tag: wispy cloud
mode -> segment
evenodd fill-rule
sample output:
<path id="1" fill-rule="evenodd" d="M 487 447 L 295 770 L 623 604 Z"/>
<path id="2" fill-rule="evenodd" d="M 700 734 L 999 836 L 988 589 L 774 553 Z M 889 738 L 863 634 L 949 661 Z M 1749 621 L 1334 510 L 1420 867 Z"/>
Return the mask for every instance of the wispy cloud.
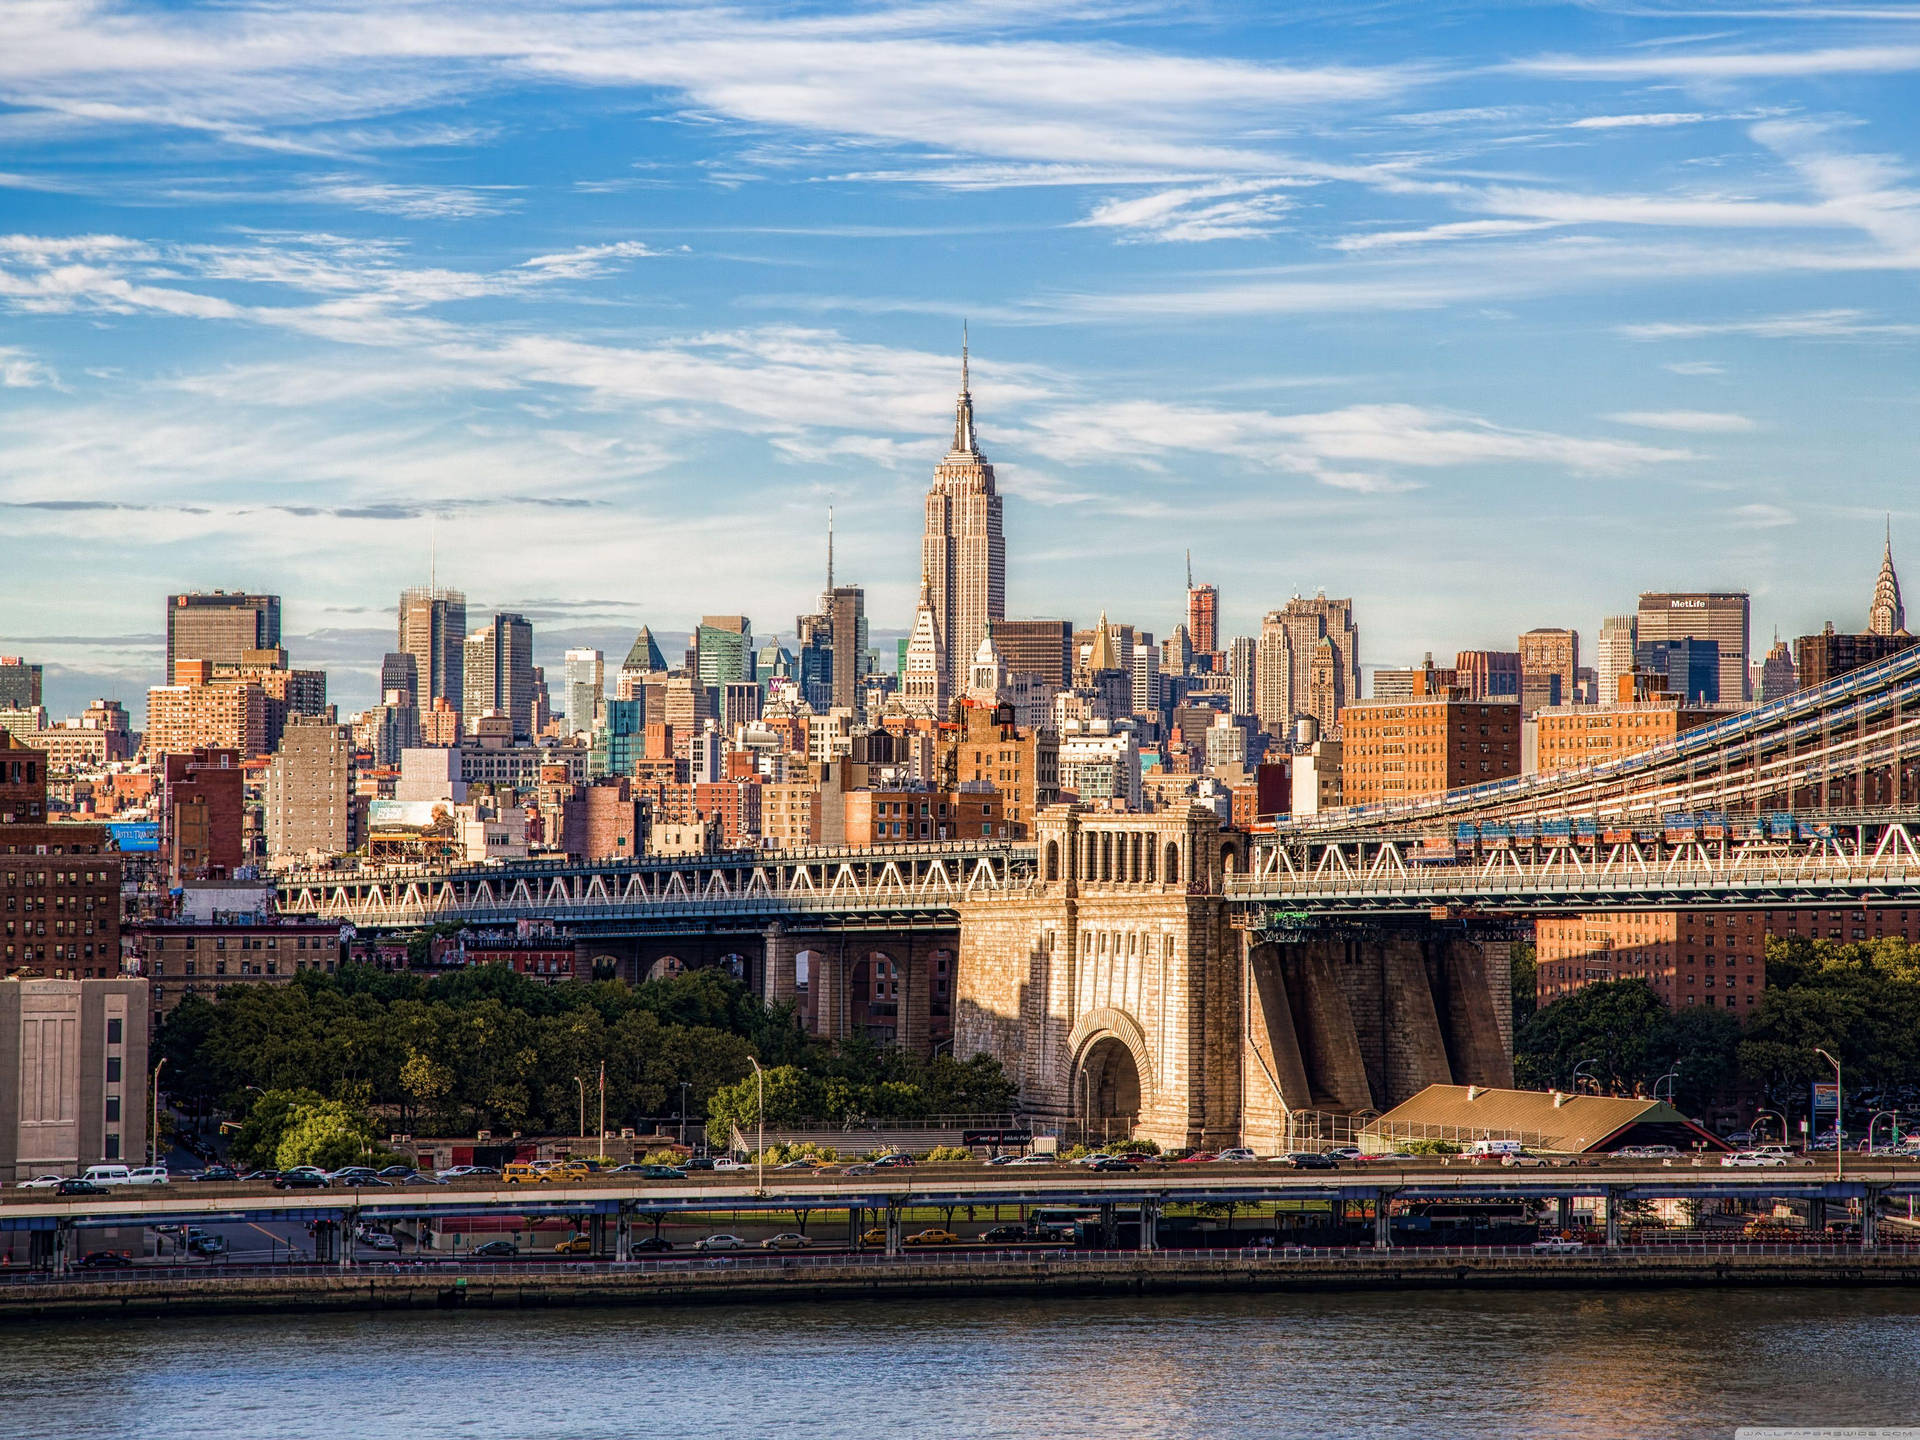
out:
<path id="1" fill-rule="evenodd" d="M 1701 123 L 1710 118 L 1702 112 L 1660 112 L 1591 116 L 1571 121 L 1568 128 L 1583 129 L 1665 128 Z"/>
<path id="2" fill-rule="evenodd" d="M 1604 417 L 1618 424 L 1665 431 L 1708 434 L 1744 433 L 1758 428 L 1753 420 L 1741 414 L 1688 410 L 1621 412 Z"/>
<path id="3" fill-rule="evenodd" d="M 1809 311 L 1760 317 L 1693 321 L 1665 321 L 1630 323 L 1619 327 L 1619 334 L 1638 340 L 1660 340 L 1742 336 L 1767 339 L 1902 339 L 1920 336 L 1920 323 L 1883 320 L 1861 310 L 1845 308 Z"/>
<path id="4" fill-rule="evenodd" d="M 55 380 L 52 370 L 40 360 L 21 348 L 0 346 L 0 388 L 26 389 L 53 384 Z"/>
<path id="5" fill-rule="evenodd" d="M 1288 197 L 1267 186 L 1228 183 L 1170 189 L 1144 195 L 1102 201 L 1078 226 L 1121 230 L 1123 239 L 1169 242 L 1191 242 L 1256 238 L 1273 233 L 1291 207 Z"/>
<path id="6" fill-rule="evenodd" d="M 1733 81 L 1897 73 L 1920 69 L 1920 46 L 1893 44 L 1768 51 L 1737 51 L 1698 49 L 1606 56 L 1551 55 L 1511 62 L 1510 68 L 1520 73 L 1551 78 L 1594 80 L 1656 80 Z"/>

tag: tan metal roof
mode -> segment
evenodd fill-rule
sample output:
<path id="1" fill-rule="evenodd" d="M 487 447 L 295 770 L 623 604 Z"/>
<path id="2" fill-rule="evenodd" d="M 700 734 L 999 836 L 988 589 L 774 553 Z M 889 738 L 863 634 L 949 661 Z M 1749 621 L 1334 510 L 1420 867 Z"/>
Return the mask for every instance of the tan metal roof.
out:
<path id="1" fill-rule="evenodd" d="M 1689 1124 L 1685 1117 L 1668 1103 L 1644 1098 L 1627 1098 L 1434 1084 L 1367 1124 L 1364 1131 L 1386 1139 L 1429 1138 L 1468 1141 L 1474 1139 L 1516 1139 L 1533 1148 L 1575 1153 L 1589 1150 L 1627 1126 L 1638 1124 Z"/>

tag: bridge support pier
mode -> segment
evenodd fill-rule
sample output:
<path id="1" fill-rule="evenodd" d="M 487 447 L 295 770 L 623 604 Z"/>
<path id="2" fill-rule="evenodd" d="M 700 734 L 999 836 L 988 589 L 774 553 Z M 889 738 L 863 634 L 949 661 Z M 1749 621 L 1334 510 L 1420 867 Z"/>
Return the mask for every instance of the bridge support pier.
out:
<path id="1" fill-rule="evenodd" d="M 1374 1193 L 1374 1248 L 1382 1252 L 1391 1248 L 1391 1198 L 1389 1192 L 1377 1189 Z"/>
<path id="2" fill-rule="evenodd" d="M 1879 1186 L 1868 1186 L 1863 1197 L 1861 1219 L 1861 1249 L 1872 1250 L 1877 1246 L 1877 1220 L 1882 1191 Z"/>
<path id="3" fill-rule="evenodd" d="M 848 1208 L 848 1230 L 847 1243 L 850 1250 L 862 1249 L 862 1237 L 864 1233 L 864 1224 L 865 1212 L 864 1207 L 853 1206 Z"/>
<path id="4" fill-rule="evenodd" d="M 1618 1189 L 1608 1188 L 1605 1198 L 1605 1244 L 1607 1249 L 1619 1249 L 1621 1242 L 1620 1217 L 1621 1195 Z"/>
<path id="5" fill-rule="evenodd" d="M 782 923 L 775 922 L 764 931 L 764 957 L 762 967 L 762 999 L 769 1007 L 794 1003 L 797 993 L 796 960 L 799 948 Z"/>
<path id="6" fill-rule="evenodd" d="M 1561 1195 L 1555 1198 L 1555 1232 L 1565 1232 L 1571 1229 L 1572 1221 L 1572 1197 L 1568 1195 Z"/>
<path id="7" fill-rule="evenodd" d="M 1157 1227 L 1159 1216 L 1159 1205 L 1151 1201 L 1143 1201 L 1139 1207 L 1140 1221 L 1138 1248 L 1141 1252 L 1150 1253 L 1157 1251 Z"/>
<path id="8" fill-rule="evenodd" d="M 901 1207 L 897 1201 L 889 1200 L 886 1210 L 885 1225 L 885 1254 L 890 1257 L 898 1257 L 902 1252 L 902 1224 Z"/>
<path id="9" fill-rule="evenodd" d="M 614 1260 L 618 1263 L 627 1263 L 632 1259 L 631 1238 L 632 1213 L 628 1205 L 622 1204 L 616 1216 L 614 1243 Z"/>

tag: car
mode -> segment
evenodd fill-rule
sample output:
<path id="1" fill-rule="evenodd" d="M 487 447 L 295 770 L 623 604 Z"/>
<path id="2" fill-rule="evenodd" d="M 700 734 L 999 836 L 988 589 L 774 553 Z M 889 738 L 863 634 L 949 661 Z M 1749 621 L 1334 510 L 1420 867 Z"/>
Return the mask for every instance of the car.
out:
<path id="1" fill-rule="evenodd" d="M 1032 1237 L 1027 1228 L 1016 1224 L 1005 1224 L 991 1227 L 979 1237 L 984 1241 L 995 1243 L 1006 1243 L 1026 1241 Z"/>
<path id="2" fill-rule="evenodd" d="M 916 1163 L 912 1156 L 898 1153 L 893 1153 L 876 1157 L 870 1162 L 878 1169 L 913 1167 Z"/>
<path id="3" fill-rule="evenodd" d="M 398 1252 L 400 1247 L 398 1239 L 390 1233 L 376 1228 L 363 1226 L 355 1234 L 356 1243 L 374 1251 L 387 1252 Z"/>
<path id="4" fill-rule="evenodd" d="M 929 1228 L 903 1237 L 902 1244 L 908 1246 L 924 1246 L 947 1245 L 959 1243 L 960 1237 L 952 1232 L 938 1228 Z"/>
<path id="5" fill-rule="evenodd" d="M 1582 1254 L 1587 1248 L 1578 1241 L 1559 1237 L 1545 1237 L 1532 1242 L 1529 1248 L 1533 1254 L 1554 1255 Z"/>
<path id="6" fill-rule="evenodd" d="M 640 1172 L 641 1178 L 660 1180 L 684 1180 L 688 1178 L 687 1173 L 673 1166 L 654 1164 L 642 1166 Z"/>
<path id="7" fill-rule="evenodd" d="M 447 1181 L 455 1180 L 479 1173 L 481 1167 L 470 1165 L 456 1165 L 439 1169 L 434 1172 L 437 1178 Z"/>
<path id="8" fill-rule="evenodd" d="M 186 1243 L 188 1253 L 211 1259 L 226 1254 L 230 1246 L 224 1237 L 203 1233 L 190 1235 Z"/>
<path id="9" fill-rule="evenodd" d="M 53 1189 L 66 1182 L 66 1177 L 54 1174 L 47 1174 L 23 1181 L 17 1182 L 15 1189 Z"/>
<path id="10" fill-rule="evenodd" d="M 1323 1152 L 1306 1151 L 1290 1153 L 1283 1158 L 1285 1163 L 1296 1169 L 1314 1169 L 1333 1170 L 1339 1168 L 1339 1162 L 1330 1155 Z"/>
<path id="11" fill-rule="evenodd" d="M 1258 1157 L 1255 1151 L 1247 1147 L 1232 1147 L 1218 1152 L 1215 1157 L 1217 1161 L 1236 1162 L 1248 1162 L 1257 1161 Z"/>
<path id="12" fill-rule="evenodd" d="M 110 1193 L 109 1188 L 83 1179 L 70 1178 L 60 1179 L 54 1187 L 54 1195 L 61 1197 L 104 1195 Z"/>
<path id="13" fill-rule="evenodd" d="M 191 1177 L 194 1182 L 225 1183 L 237 1181 L 239 1177 L 236 1172 L 225 1166 L 216 1165 L 203 1170 Z"/>
<path id="14" fill-rule="evenodd" d="M 742 1250 L 748 1248 L 747 1242 L 739 1236 L 721 1233 L 707 1236 L 697 1242 L 695 1248 L 702 1253 Z"/>
<path id="15" fill-rule="evenodd" d="M 371 1167 L 355 1165 L 339 1167 L 328 1173 L 329 1178 L 337 1183 L 345 1183 L 358 1176 L 373 1176 L 377 1174 Z"/>
<path id="16" fill-rule="evenodd" d="M 336 1183 L 352 1188 L 392 1188 L 394 1182 L 372 1173 L 351 1174 L 345 1178 L 331 1177 Z"/>
<path id="17" fill-rule="evenodd" d="M 847 1166 L 843 1173 L 849 1177 L 871 1175 L 877 1173 L 875 1166 L 869 1163 L 862 1162 Z"/>
<path id="18" fill-rule="evenodd" d="M 637 1253 L 654 1253 L 670 1251 L 674 1248 L 671 1241 L 656 1235 L 647 1235 L 631 1242 L 630 1251 Z"/>
<path id="19" fill-rule="evenodd" d="M 273 1188 L 283 1190 L 310 1189 L 331 1189 L 332 1182 L 326 1173 L 312 1167 L 297 1167 L 280 1173 L 272 1182 Z"/>
<path id="20" fill-rule="evenodd" d="M 169 1169 L 163 1165 L 137 1167 L 129 1171 L 126 1184 L 156 1186 L 170 1184 Z"/>
<path id="21" fill-rule="evenodd" d="M 518 1184 L 539 1184 L 545 1180 L 545 1170 L 534 1165 L 520 1162 L 512 1162 L 504 1166 L 501 1175 L 502 1182 L 509 1185 Z"/>
<path id="22" fill-rule="evenodd" d="M 111 1186 L 130 1184 L 131 1170 L 125 1164 L 104 1163 L 89 1167 L 81 1177 L 94 1183 Z"/>
<path id="23" fill-rule="evenodd" d="M 679 1168 L 688 1171 L 710 1172 L 716 1169 L 716 1163 L 711 1157 L 695 1156 L 680 1162 Z"/>
<path id="24" fill-rule="evenodd" d="M 1751 1148 L 1757 1138 L 1751 1130 L 1743 1130 L 1728 1134 L 1724 1137 L 1728 1143 L 1738 1148 Z"/>
<path id="25" fill-rule="evenodd" d="M 1722 1168 L 1784 1168 L 1788 1161 L 1782 1156 L 1769 1154 L 1758 1150 L 1747 1150 L 1734 1152 L 1723 1156 L 1721 1162 Z"/>
<path id="26" fill-rule="evenodd" d="M 594 1173 L 594 1169 L 583 1162 L 575 1161 L 561 1161 L 547 1166 L 543 1172 L 543 1179 L 550 1183 L 566 1183 L 588 1180 Z"/>
<path id="27" fill-rule="evenodd" d="M 1141 1167 L 1133 1160 L 1114 1157 L 1107 1157 L 1090 1164 L 1088 1168 L 1096 1172 L 1137 1172 Z"/>
<path id="28" fill-rule="evenodd" d="M 270 1182 L 278 1178 L 281 1172 L 276 1169 L 266 1168 L 250 1171 L 239 1177 L 244 1182 Z"/>
<path id="29" fill-rule="evenodd" d="M 1329 1149 L 1326 1153 L 1339 1161 L 1353 1163 L 1361 1162 L 1367 1158 L 1365 1152 L 1354 1146 L 1340 1146 Z"/>
<path id="30" fill-rule="evenodd" d="M 754 1168 L 746 1162 L 729 1157 L 716 1157 L 712 1163 L 712 1169 L 716 1172 L 736 1172 L 748 1170 Z"/>
<path id="31" fill-rule="evenodd" d="M 1502 1155 L 1500 1164 L 1509 1168 L 1546 1168 L 1571 1163 L 1566 1161 L 1523 1151 L 1515 1151 Z"/>
<path id="32" fill-rule="evenodd" d="M 414 1167 L 406 1165 L 392 1165 L 380 1169 L 377 1173 L 384 1177 L 391 1178 L 403 1178 L 414 1174 Z"/>
<path id="33" fill-rule="evenodd" d="M 510 1240 L 501 1239 L 488 1242 L 473 1249 L 470 1254 L 477 1258 L 507 1258 L 517 1256 L 519 1252 L 517 1244 Z"/>
<path id="34" fill-rule="evenodd" d="M 1198 1151 L 1180 1158 L 1179 1163 L 1210 1163 L 1219 1157 L 1215 1152 Z"/>
<path id="35" fill-rule="evenodd" d="M 812 1243 L 809 1237 L 797 1233 L 787 1232 L 772 1236 L 760 1242 L 763 1250 L 791 1250 L 807 1248 Z"/>
<path id="36" fill-rule="evenodd" d="M 988 1157 L 982 1162 L 989 1166 L 1002 1166 L 1014 1163 L 1018 1157 L 1010 1153 L 1003 1153 Z"/>
<path id="37" fill-rule="evenodd" d="M 1031 1166 L 1052 1165 L 1057 1163 L 1057 1157 L 1052 1155 L 1035 1153 L 1018 1157 L 1007 1163 L 1018 1166 Z"/>
<path id="38" fill-rule="evenodd" d="M 592 1243 L 590 1237 L 580 1232 L 575 1232 L 555 1245 L 554 1254 L 592 1254 Z"/>
<path id="39" fill-rule="evenodd" d="M 860 1242 L 862 1246 L 884 1246 L 887 1242 L 887 1231 L 883 1228 L 875 1227 L 867 1230 L 862 1234 Z"/>
<path id="40" fill-rule="evenodd" d="M 76 1262 L 75 1268 L 92 1270 L 97 1269 L 124 1269 L 132 1267 L 133 1262 L 129 1256 L 111 1251 L 96 1251 L 88 1253 Z"/>

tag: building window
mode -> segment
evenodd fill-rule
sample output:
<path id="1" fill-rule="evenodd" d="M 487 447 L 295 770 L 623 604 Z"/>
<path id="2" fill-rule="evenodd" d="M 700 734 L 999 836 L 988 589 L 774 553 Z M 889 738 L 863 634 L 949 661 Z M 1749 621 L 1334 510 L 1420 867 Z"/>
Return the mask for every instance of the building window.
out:
<path id="1" fill-rule="evenodd" d="M 106 1062 L 106 1083 L 115 1084 L 121 1082 L 122 1062 L 120 1057 L 109 1057 Z"/>
<path id="2" fill-rule="evenodd" d="M 121 1117 L 121 1098 L 117 1096 L 108 1096 L 105 1102 L 105 1120 L 109 1123 L 118 1123 Z"/>
<path id="3" fill-rule="evenodd" d="M 111 1161 L 119 1160 L 121 1153 L 121 1137 L 116 1133 L 110 1133 L 105 1136 L 104 1145 L 104 1159 Z"/>
<path id="4" fill-rule="evenodd" d="M 119 1018 L 110 1018 L 107 1022 L 107 1044 L 112 1045 L 118 1045 L 122 1043 L 123 1020 Z"/>

